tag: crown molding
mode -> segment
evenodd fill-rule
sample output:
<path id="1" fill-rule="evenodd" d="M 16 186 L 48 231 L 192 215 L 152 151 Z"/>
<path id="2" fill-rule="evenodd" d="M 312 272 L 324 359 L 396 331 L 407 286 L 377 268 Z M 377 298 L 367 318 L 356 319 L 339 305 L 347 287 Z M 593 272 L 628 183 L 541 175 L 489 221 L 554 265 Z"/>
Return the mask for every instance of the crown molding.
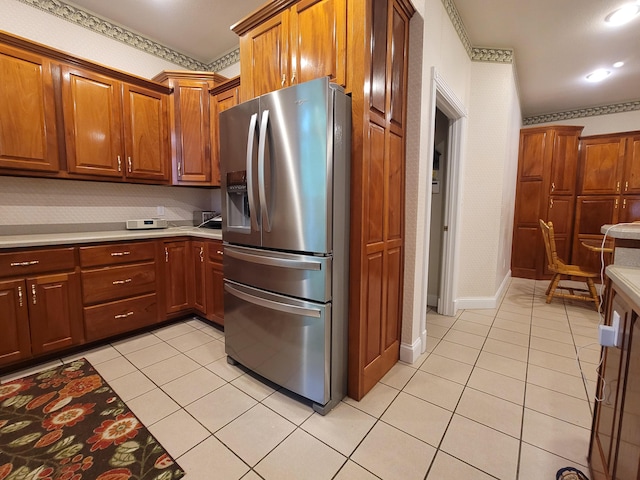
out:
<path id="1" fill-rule="evenodd" d="M 472 61 L 483 62 L 505 63 L 512 64 L 514 60 L 513 49 L 502 49 L 478 47 L 472 47 L 472 49 L 470 57 Z"/>
<path id="2" fill-rule="evenodd" d="M 636 101 L 626 102 L 616 104 L 572 110 L 563 112 L 559 112 L 528 117 L 523 119 L 523 125 L 530 125 L 580 118 L 603 115 L 627 112 L 636 111 L 640 110 L 640 100 Z"/>
<path id="3" fill-rule="evenodd" d="M 463 22 L 455 5 L 453 0 L 442 0 L 442 3 L 462 43 L 462 44 L 470 58 L 472 58 L 472 46 L 466 32 Z"/>

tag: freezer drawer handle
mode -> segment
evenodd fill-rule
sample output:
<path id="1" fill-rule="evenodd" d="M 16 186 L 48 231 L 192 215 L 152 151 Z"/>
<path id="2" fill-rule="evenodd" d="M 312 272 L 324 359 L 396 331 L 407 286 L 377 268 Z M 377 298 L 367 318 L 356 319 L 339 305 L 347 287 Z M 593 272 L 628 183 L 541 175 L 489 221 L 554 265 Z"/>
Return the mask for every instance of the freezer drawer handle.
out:
<path id="1" fill-rule="evenodd" d="M 260 298 L 240 291 L 227 284 L 225 286 L 225 290 L 231 294 L 241 299 L 253 304 L 274 310 L 275 310 L 300 316 L 305 316 L 319 318 L 321 317 L 321 310 L 305 308 Z"/>
<path id="2" fill-rule="evenodd" d="M 307 270 L 321 270 L 321 263 L 312 261 L 301 261 L 289 259 L 271 258 L 245 253 L 234 251 L 230 249 L 226 249 L 225 252 L 227 257 L 233 258 L 259 264 L 285 268 Z"/>

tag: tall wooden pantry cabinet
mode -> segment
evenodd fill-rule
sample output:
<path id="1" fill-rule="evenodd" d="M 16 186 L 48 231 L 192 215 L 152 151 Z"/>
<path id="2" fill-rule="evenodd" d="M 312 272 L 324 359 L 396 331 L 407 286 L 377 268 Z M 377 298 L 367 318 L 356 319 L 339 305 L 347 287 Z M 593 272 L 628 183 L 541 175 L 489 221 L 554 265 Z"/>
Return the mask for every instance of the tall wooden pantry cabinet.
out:
<path id="1" fill-rule="evenodd" d="M 409 21 L 415 11 L 409 0 L 280 0 L 269 3 L 231 28 L 240 36 L 240 55 L 243 101 L 266 92 L 327 75 L 352 95 L 351 206 L 344 206 L 350 210 L 350 278 L 348 395 L 359 401 L 397 361 L 399 357 L 403 293 L 405 149 Z"/>
<path id="2" fill-rule="evenodd" d="M 545 250 L 539 224 L 539 219 L 552 222 L 554 226 L 558 253 L 559 257 L 568 262 L 570 257 L 575 203 L 575 189 L 577 168 L 579 136 L 584 128 L 580 126 L 549 126 L 543 127 L 521 129 L 520 139 L 512 249 L 512 276 L 522 278 L 541 279 L 547 276 Z"/>

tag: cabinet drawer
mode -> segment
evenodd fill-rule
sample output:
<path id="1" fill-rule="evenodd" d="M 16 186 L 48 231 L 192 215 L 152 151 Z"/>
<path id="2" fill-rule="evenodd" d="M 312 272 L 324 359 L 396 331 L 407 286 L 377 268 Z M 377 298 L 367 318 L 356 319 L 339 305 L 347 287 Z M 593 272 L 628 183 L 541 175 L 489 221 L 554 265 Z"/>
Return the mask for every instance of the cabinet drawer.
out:
<path id="1" fill-rule="evenodd" d="M 156 323 L 158 318 L 157 302 L 156 293 L 84 308 L 85 334 L 88 342 L 131 331 Z"/>
<path id="2" fill-rule="evenodd" d="M 222 263 L 223 259 L 224 251 L 222 242 L 216 241 L 211 241 L 207 243 L 208 255 L 210 262 Z"/>
<path id="3" fill-rule="evenodd" d="M 47 272 L 70 270 L 75 269 L 74 247 L 67 248 L 47 249 L 37 249 L 25 251 L 5 253 L 0 253 L 0 277 L 9 277 L 22 276 Z"/>
<path id="4" fill-rule="evenodd" d="M 88 267 L 148 261 L 155 259 L 155 242 L 140 242 L 138 243 L 124 243 L 103 245 L 84 247 L 80 247 L 80 263 L 82 267 Z"/>
<path id="5" fill-rule="evenodd" d="M 83 301 L 85 305 L 149 293 L 154 293 L 156 288 L 155 263 L 150 261 L 149 263 L 132 265 L 110 267 L 82 272 Z"/>

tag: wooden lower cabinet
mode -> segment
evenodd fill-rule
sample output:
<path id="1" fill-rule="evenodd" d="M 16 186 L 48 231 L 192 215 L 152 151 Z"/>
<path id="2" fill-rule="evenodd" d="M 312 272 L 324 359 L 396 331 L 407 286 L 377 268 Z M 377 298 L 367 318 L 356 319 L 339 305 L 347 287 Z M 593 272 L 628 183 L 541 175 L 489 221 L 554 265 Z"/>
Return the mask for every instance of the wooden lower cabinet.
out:
<path id="1" fill-rule="evenodd" d="M 124 333 L 155 324 L 161 319 L 157 293 L 159 282 L 156 241 L 144 241 L 142 242 L 128 242 L 80 247 L 79 254 L 82 278 L 85 332 L 87 341 L 93 341 Z"/>
<path id="2" fill-rule="evenodd" d="M 212 240 L 207 242 L 206 286 L 206 295 L 207 309 L 204 315 L 207 319 L 224 326 L 224 291 L 223 258 L 224 252 L 222 242 L 217 240 Z"/>
<path id="3" fill-rule="evenodd" d="M 191 278 L 191 267 L 189 245 L 189 240 L 180 240 L 176 241 L 164 241 L 164 278 L 165 286 L 164 290 L 166 302 L 165 309 L 167 315 L 179 313 L 188 310 L 192 307 L 192 301 L 190 301 L 192 285 Z"/>
<path id="4" fill-rule="evenodd" d="M 589 453 L 589 460 L 592 480 L 640 480 L 640 324 L 638 320 L 639 305 L 635 305 L 623 294 L 617 290 L 615 284 L 611 288 L 605 323 L 611 326 L 613 311 L 619 315 L 622 341 L 620 347 L 604 347 L 603 358 L 596 391 L 602 400 L 595 402 L 594 415 Z"/>
<path id="5" fill-rule="evenodd" d="M 221 240 L 179 238 L 175 240 L 145 240 L 133 242 L 114 242 L 76 247 L 21 249 L 0 253 L 0 368 L 75 346 L 139 330 L 165 320 L 195 313 L 222 326 L 224 315 L 223 292 L 223 246 Z"/>
<path id="6" fill-rule="evenodd" d="M 0 281 L 0 331 L 0 366 L 40 355 L 64 349 L 83 342 L 82 316 L 79 278 L 72 262 L 67 269 L 72 271 L 36 274 L 25 277 L 9 278 Z M 36 254 L 26 251 L 0 255 L 0 274 L 8 272 L 6 266 L 46 272 L 63 263 L 64 258 L 74 249 L 42 250 Z"/>

